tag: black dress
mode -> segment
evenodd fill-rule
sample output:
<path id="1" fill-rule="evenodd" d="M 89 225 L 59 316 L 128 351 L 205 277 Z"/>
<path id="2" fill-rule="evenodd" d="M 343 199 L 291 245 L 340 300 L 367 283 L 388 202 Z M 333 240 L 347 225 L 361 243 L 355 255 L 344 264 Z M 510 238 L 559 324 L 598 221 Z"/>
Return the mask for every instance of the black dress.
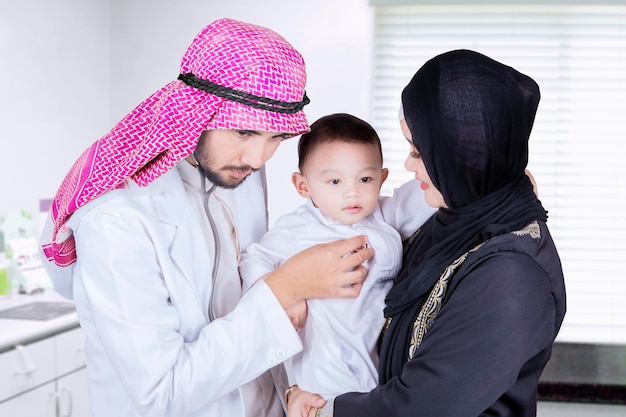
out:
<path id="1" fill-rule="evenodd" d="M 464 255 L 435 285 L 438 289 L 425 295 L 418 303 L 391 319 L 382 341 L 380 370 L 381 385 L 369 393 L 351 393 L 336 397 L 334 405 L 334 417 L 363 416 L 420 416 L 424 417 L 485 416 L 535 416 L 538 380 L 551 354 L 551 347 L 565 315 L 565 291 L 560 259 L 544 222 L 537 222 L 522 230 L 495 237 Z"/>

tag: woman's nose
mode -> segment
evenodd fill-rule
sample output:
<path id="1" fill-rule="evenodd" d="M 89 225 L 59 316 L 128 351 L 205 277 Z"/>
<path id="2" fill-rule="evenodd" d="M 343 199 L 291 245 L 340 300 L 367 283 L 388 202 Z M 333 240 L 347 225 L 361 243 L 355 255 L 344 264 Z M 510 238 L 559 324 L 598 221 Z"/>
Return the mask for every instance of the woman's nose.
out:
<path id="1" fill-rule="evenodd" d="M 411 157 L 409 154 L 405 160 L 404 165 L 404 166 L 407 171 L 412 172 L 416 172 L 417 170 L 416 163 L 416 159 Z"/>

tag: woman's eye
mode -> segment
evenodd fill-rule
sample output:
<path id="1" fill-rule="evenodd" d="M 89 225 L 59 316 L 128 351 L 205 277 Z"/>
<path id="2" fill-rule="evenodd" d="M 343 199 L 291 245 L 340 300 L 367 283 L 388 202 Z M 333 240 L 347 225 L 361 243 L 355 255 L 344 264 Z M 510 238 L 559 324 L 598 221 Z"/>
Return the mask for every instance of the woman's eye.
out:
<path id="1" fill-rule="evenodd" d="M 419 159 L 421 158 L 421 154 L 419 152 L 415 151 L 411 151 L 409 154 L 410 157 L 415 159 Z"/>

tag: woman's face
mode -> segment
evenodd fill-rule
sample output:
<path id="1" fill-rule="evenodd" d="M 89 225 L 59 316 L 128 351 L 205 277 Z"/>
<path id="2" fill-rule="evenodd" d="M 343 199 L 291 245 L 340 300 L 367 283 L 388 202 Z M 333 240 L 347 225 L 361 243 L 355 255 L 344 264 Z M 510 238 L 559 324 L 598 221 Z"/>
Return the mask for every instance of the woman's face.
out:
<path id="1" fill-rule="evenodd" d="M 410 145 L 410 151 L 405 163 L 405 169 L 415 173 L 415 178 L 422 183 L 419 185 L 425 194 L 425 200 L 428 205 L 435 208 L 447 208 L 447 206 L 442 195 L 439 191 L 433 184 L 427 172 L 423 161 L 418 151 L 413 144 L 411 133 L 405 120 L 403 118 L 400 122 L 402 131 Z"/>

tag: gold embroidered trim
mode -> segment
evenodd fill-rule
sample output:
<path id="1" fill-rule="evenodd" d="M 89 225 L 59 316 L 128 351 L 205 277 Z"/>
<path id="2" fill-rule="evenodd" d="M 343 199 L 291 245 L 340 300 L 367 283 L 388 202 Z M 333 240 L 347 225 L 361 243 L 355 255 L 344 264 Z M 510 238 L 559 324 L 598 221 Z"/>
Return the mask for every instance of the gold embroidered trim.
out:
<path id="1" fill-rule="evenodd" d="M 447 267 L 433 287 L 427 299 L 423 305 L 414 323 L 408 354 L 408 360 L 412 359 L 417 349 L 422 342 L 424 336 L 427 332 L 441 308 L 441 303 L 446 294 L 448 283 L 458 268 L 466 259 L 469 253 L 474 252 L 485 243 L 481 243 L 455 260 L 452 264 Z"/>
<path id="2" fill-rule="evenodd" d="M 520 236 L 529 235 L 531 238 L 536 239 L 540 239 L 541 237 L 541 232 L 540 227 L 537 222 L 538 221 L 535 221 L 522 229 L 515 231 L 512 232 L 513 235 Z"/>
<path id="3" fill-rule="evenodd" d="M 423 305 L 414 323 L 408 353 L 408 360 L 412 359 L 423 340 L 423 338 L 432 324 L 440 310 L 442 301 L 445 296 L 450 280 L 458 269 L 466 259 L 469 254 L 479 249 L 485 242 L 483 242 L 462 255 L 446 268 L 438 280 L 433 287 L 427 299 Z M 521 229 L 510 233 L 519 236 L 523 236 L 527 235 L 534 239 L 541 239 L 540 227 L 536 221 Z M 389 325 L 392 318 L 388 318 L 385 324 L 385 330 Z"/>

